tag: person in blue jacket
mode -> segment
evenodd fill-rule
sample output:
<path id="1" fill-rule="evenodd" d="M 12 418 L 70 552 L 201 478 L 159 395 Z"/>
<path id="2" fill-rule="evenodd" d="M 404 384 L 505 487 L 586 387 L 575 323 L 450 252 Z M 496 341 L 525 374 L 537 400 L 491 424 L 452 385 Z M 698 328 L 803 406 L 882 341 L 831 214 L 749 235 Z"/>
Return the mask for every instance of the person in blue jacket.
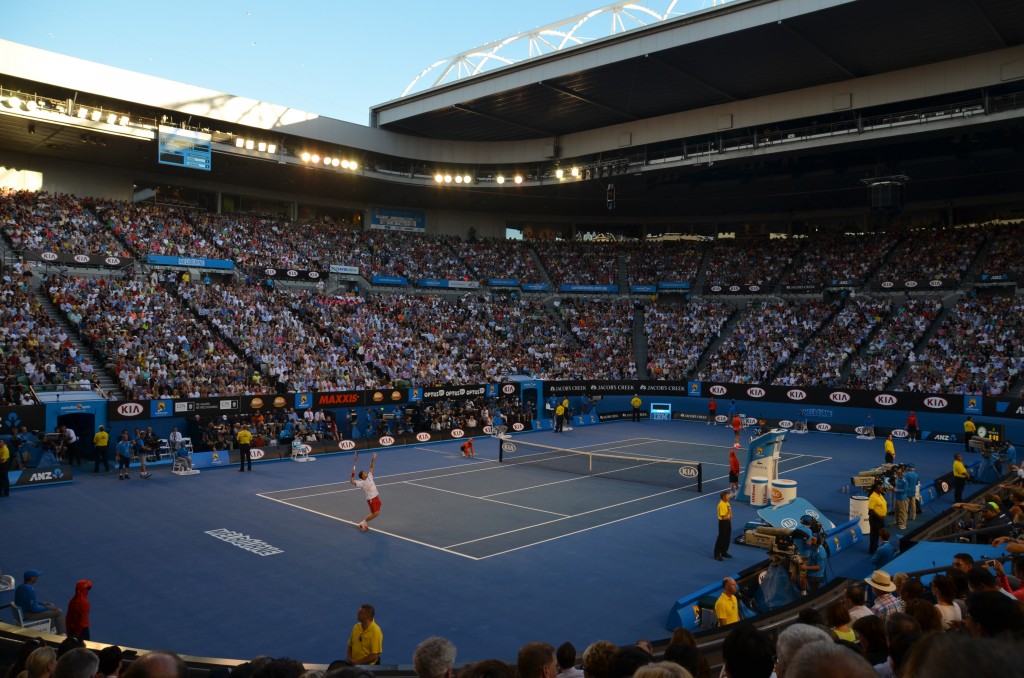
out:
<path id="1" fill-rule="evenodd" d="M 41 575 L 40 570 L 31 569 L 24 571 L 24 582 L 15 589 L 15 603 L 21 610 L 25 620 L 52 619 L 58 635 L 66 635 L 64 611 L 52 603 L 38 601 L 35 586 Z"/>

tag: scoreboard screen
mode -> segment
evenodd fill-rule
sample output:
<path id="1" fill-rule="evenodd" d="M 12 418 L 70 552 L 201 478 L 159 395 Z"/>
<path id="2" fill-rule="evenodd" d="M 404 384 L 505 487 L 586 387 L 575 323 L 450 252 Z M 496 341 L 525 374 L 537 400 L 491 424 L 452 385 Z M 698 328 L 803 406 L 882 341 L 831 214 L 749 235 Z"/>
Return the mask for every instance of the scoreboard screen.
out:
<path id="1" fill-rule="evenodd" d="M 212 159 L 211 148 L 212 136 L 208 133 L 200 132 L 161 125 L 159 129 L 158 141 L 159 147 L 157 163 L 207 171 L 211 170 Z"/>

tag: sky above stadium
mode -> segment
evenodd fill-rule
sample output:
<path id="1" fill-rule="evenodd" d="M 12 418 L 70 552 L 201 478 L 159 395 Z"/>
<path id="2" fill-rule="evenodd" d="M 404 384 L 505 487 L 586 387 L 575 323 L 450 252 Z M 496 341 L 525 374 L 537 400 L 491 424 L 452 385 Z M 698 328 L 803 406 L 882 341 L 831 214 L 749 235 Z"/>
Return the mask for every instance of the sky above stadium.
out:
<path id="1" fill-rule="evenodd" d="M 63 0 L 33 0 L 5 3 L 0 38 L 70 56 L 365 125 L 372 105 L 398 98 L 409 84 L 429 65 L 455 54 L 607 5 L 611 0 L 517 0 L 508 3 L 483 0 L 393 0 L 386 2 L 343 0 L 293 0 L 289 2 L 262 0 L 179 0 L 170 3 L 112 1 L 97 3 Z M 645 3 L 656 11 L 686 12 L 713 4 L 710 0 L 651 0 Z M 587 35 L 594 38 L 609 35 L 610 17 L 604 16 Z"/>

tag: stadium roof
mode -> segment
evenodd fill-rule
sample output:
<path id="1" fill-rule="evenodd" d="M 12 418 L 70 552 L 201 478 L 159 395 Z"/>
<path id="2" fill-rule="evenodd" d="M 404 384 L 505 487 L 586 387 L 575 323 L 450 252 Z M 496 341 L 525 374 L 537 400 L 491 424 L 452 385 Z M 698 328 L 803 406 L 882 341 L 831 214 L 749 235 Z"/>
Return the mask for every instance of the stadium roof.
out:
<path id="1" fill-rule="evenodd" d="M 745 0 L 688 15 L 499 69 L 479 76 L 375 106 L 370 117 L 383 129 L 436 139 L 490 141 L 552 137 L 736 101 L 950 60 L 1024 43 L 1024 1 L 1009 0 Z"/>

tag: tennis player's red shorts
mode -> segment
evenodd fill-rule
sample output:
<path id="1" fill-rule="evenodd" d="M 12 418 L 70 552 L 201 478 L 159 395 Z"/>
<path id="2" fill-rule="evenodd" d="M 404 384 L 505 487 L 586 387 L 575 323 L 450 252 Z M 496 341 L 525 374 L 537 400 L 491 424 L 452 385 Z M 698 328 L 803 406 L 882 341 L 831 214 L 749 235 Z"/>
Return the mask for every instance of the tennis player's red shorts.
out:
<path id="1" fill-rule="evenodd" d="M 370 509 L 371 513 L 375 513 L 380 511 L 381 507 L 381 501 L 379 496 L 377 496 L 367 502 Z"/>

